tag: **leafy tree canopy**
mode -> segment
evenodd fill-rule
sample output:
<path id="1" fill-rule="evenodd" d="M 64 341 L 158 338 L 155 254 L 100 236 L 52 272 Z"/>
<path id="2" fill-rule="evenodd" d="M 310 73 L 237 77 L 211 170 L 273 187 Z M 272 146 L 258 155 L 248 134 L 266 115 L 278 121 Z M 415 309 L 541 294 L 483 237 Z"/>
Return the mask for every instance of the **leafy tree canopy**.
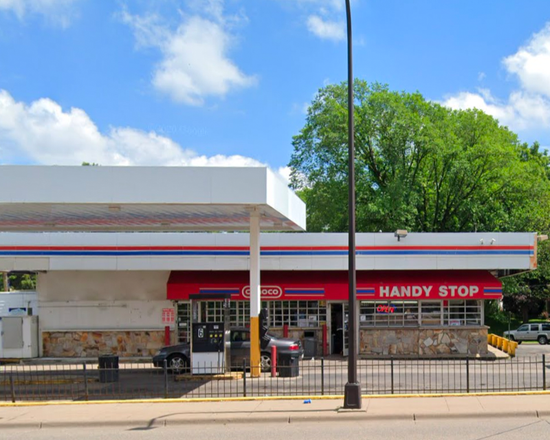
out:
<path id="1" fill-rule="evenodd" d="M 355 84 L 357 231 L 392 231 L 401 228 L 421 232 L 435 232 L 548 230 L 550 201 L 549 158 L 536 144 L 530 146 L 520 143 L 516 135 L 490 116 L 478 110 L 452 110 L 423 98 L 421 94 L 390 91 L 387 86 L 356 80 Z M 305 126 L 293 140 L 294 152 L 291 159 L 291 185 L 308 204 L 308 231 L 347 231 L 347 83 L 326 86 L 319 91 L 309 108 Z"/>

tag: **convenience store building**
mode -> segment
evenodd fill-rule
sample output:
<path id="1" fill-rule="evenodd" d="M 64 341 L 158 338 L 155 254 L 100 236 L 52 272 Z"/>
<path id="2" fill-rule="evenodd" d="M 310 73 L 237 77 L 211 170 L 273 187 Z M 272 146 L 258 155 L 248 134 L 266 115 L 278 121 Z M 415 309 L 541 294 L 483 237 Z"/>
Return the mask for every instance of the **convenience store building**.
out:
<path id="1" fill-rule="evenodd" d="M 172 192 L 173 182 L 143 185 L 143 177 L 153 169 L 121 169 L 77 170 L 67 166 L 72 174 L 89 173 L 99 190 L 86 181 L 87 193 L 74 184 L 55 200 L 47 198 L 58 189 L 63 167 L 45 167 L 54 177 L 41 174 L 41 188 L 34 188 L 33 203 L 4 203 L 0 216 L 0 270 L 30 270 L 38 272 L 39 336 L 41 357 L 93 357 L 107 352 L 124 356 L 150 356 L 167 342 L 188 341 L 191 321 L 220 321 L 222 314 L 222 302 L 209 300 L 209 294 L 230 293 L 232 325 L 249 325 L 250 313 L 251 234 L 247 233 L 213 233 L 180 231 L 211 230 L 244 229 L 255 206 L 260 208 L 261 230 L 302 230 L 304 213 L 291 192 L 264 169 L 257 177 L 242 170 L 225 170 L 217 185 L 210 185 L 210 195 L 195 195 L 192 215 L 188 207 L 180 212 L 174 200 L 155 200 L 160 191 Z M 502 298 L 501 277 L 536 269 L 536 233 L 410 233 L 401 238 L 392 233 L 358 233 L 357 238 L 357 299 L 360 355 L 482 355 L 487 353 L 487 329 L 484 316 L 484 302 Z M 347 354 L 347 234 L 288 232 L 265 232 L 260 236 L 261 302 L 268 309 L 272 333 L 317 340 L 316 354 Z M 117 176 L 115 184 L 127 187 L 132 200 L 114 197 L 109 191 L 113 182 L 105 186 L 103 200 L 97 196 L 109 176 Z M 213 188 L 240 198 L 231 207 L 212 198 Z M 258 188 L 250 179 L 259 179 L 263 199 L 251 197 L 249 192 Z M 212 171 L 196 168 L 197 180 Z"/>

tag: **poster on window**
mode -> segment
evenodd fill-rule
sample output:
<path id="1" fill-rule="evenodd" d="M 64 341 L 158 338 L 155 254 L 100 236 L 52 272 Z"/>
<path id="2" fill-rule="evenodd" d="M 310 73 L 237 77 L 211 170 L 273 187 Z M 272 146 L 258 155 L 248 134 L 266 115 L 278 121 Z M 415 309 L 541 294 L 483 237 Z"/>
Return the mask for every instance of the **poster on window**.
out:
<path id="1" fill-rule="evenodd" d="M 174 309 L 170 308 L 163 308 L 162 311 L 162 323 L 165 324 L 170 324 L 175 322 L 175 313 Z"/>

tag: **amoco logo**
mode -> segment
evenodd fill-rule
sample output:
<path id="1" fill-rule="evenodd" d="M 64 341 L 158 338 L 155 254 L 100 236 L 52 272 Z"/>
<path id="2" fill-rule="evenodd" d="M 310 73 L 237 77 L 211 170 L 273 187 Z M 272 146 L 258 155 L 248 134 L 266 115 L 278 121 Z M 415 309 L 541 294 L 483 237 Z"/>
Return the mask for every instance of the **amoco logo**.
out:
<path id="1" fill-rule="evenodd" d="M 261 297 L 264 298 L 276 299 L 281 297 L 283 292 L 282 288 L 278 286 L 261 286 Z M 245 286 L 242 291 L 242 295 L 246 298 L 250 298 L 250 286 Z"/>

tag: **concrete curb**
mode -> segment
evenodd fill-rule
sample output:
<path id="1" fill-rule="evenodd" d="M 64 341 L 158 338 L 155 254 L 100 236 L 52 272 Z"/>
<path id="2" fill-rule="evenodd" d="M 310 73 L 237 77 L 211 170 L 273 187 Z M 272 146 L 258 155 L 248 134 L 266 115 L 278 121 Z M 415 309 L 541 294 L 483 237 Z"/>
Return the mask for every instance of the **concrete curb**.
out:
<path id="1" fill-rule="evenodd" d="M 363 410 L 350 412 L 326 411 L 312 411 L 305 414 L 299 414 L 293 413 L 256 416 L 252 413 L 232 417 L 214 415 L 210 417 L 180 417 L 173 419 L 162 419 L 158 418 L 146 419 L 118 420 L 100 422 L 102 426 L 132 428 L 137 431 L 169 426 L 217 424 L 218 425 L 259 423 L 257 424 L 298 423 L 310 422 L 314 420 L 319 423 L 346 422 L 352 421 L 363 422 L 384 420 L 393 421 L 412 421 L 458 419 L 511 418 L 530 418 L 535 419 L 543 417 L 550 417 L 550 410 L 534 411 L 501 412 L 449 413 L 428 414 L 419 413 L 383 414 L 379 415 L 369 414 Z M 92 428 L 98 427 L 98 421 L 82 420 L 71 420 L 60 422 L 12 422 L 0 423 L 0 429 L 23 429 Z M 323 412 L 322 417 L 317 414 Z"/>

